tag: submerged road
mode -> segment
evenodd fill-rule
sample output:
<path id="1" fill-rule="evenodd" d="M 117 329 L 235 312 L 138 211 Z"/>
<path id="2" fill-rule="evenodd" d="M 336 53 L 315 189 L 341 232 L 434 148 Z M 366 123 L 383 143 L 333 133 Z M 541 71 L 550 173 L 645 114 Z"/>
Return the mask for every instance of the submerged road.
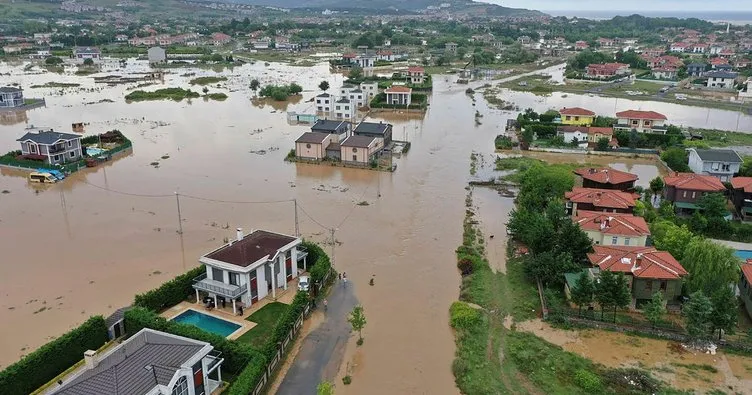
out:
<path id="1" fill-rule="evenodd" d="M 301 395 L 316 394 L 316 388 L 320 382 L 325 381 L 333 382 L 339 370 L 351 331 L 351 327 L 346 318 L 357 303 L 352 282 L 348 281 L 346 287 L 339 281 L 334 284 L 328 298 L 328 308 L 325 313 L 325 320 L 320 326 L 304 338 L 300 350 L 278 389 L 276 393 L 280 395 Z M 319 302 L 318 309 L 322 309 L 323 305 Z"/>

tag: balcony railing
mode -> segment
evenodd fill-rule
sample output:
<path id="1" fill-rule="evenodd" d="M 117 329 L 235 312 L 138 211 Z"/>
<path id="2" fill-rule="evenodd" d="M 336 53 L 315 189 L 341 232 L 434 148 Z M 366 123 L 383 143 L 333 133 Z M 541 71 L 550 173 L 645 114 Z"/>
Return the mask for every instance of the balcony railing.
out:
<path id="1" fill-rule="evenodd" d="M 236 298 L 241 295 L 247 292 L 247 287 L 243 287 L 224 283 L 219 281 L 208 279 L 205 273 L 194 279 L 193 288 L 199 290 L 212 293 L 232 299 Z"/>

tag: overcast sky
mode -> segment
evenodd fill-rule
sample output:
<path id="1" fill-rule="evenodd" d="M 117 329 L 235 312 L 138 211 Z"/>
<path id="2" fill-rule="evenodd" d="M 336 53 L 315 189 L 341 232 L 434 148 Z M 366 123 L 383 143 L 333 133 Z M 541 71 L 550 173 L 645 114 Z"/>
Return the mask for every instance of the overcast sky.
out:
<path id="1" fill-rule="evenodd" d="M 646 11 L 691 11 L 720 10 L 715 7 L 720 3 L 709 2 L 705 0 L 632 0 L 621 4 L 602 0 L 481 0 L 481 1 L 498 4 L 509 7 L 557 11 L 577 11 L 581 10 L 596 11 L 606 10 L 625 11 L 639 10 Z M 725 11 L 752 11 L 752 0 L 725 0 L 721 9 Z"/>

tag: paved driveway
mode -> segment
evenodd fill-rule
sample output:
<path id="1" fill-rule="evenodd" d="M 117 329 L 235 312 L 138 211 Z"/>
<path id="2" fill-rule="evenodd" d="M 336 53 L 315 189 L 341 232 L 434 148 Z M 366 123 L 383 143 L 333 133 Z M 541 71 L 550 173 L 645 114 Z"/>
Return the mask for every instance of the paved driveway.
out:
<path id="1" fill-rule="evenodd" d="M 316 388 L 320 382 L 327 381 L 334 382 L 344 355 L 347 342 L 350 335 L 351 327 L 347 320 L 348 314 L 357 303 L 352 284 L 349 280 L 346 287 L 340 282 L 335 283 L 328 299 L 328 307 L 325 320 L 320 326 L 303 339 L 303 344 L 292 365 L 285 376 L 277 391 L 278 395 L 303 395 L 316 394 Z M 320 303 L 317 308 L 322 309 L 323 307 Z"/>

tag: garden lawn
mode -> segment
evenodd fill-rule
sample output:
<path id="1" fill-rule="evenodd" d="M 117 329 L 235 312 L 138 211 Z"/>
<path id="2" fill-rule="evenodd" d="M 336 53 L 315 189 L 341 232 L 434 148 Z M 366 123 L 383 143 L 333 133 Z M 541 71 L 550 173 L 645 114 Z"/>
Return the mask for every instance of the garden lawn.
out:
<path id="1" fill-rule="evenodd" d="M 249 316 L 246 320 L 256 323 L 256 326 L 236 339 L 238 341 L 247 343 L 258 350 L 262 349 L 274 330 L 276 323 L 289 307 L 287 304 L 279 302 L 271 302 Z"/>

